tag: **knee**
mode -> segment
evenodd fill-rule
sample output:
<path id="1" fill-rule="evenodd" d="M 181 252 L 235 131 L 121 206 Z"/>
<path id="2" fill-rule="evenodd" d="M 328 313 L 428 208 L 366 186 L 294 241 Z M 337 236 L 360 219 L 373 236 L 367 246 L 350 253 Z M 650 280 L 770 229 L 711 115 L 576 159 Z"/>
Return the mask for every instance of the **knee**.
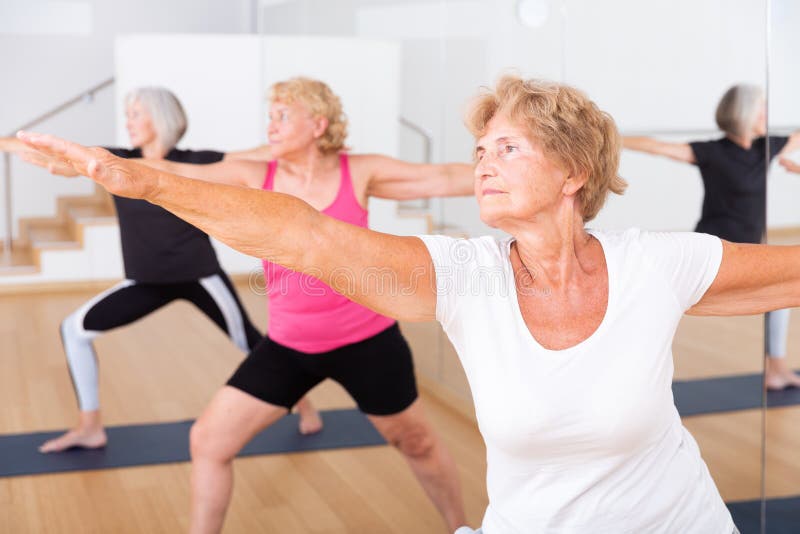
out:
<path id="1" fill-rule="evenodd" d="M 220 432 L 215 431 L 213 423 L 201 418 L 192 425 L 189 436 L 191 459 L 196 460 L 200 459 L 220 463 L 224 463 L 232 461 L 237 451 L 229 451 L 224 438 Z"/>
<path id="2" fill-rule="evenodd" d="M 74 336 L 78 334 L 78 331 L 76 317 L 76 313 L 73 313 L 63 319 L 60 325 L 60 329 L 62 336 L 69 335 Z"/>
<path id="3" fill-rule="evenodd" d="M 412 458 L 421 458 L 430 456 L 436 447 L 437 440 L 434 435 L 430 430 L 424 428 L 420 428 L 405 432 L 392 441 L 393 445 L 406 456 Z"/>

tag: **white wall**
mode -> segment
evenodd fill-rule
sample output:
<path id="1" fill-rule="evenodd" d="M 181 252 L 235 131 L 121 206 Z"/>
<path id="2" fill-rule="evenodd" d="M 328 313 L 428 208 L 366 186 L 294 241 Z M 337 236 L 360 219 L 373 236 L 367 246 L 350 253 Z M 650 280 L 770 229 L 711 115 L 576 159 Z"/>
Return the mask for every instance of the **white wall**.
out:
<path id="1" fill-rule="evenodd" d="M 400 113 L 434 133 L 434 160 L 468 160 L 471 140 L 460 122 L 465 103 L 479 85 L 490 83 L 509 64 L 525 75 L 562 79 L 580 86 L 616 116 L 623 131 L 671 129 L 712 129 L 712 108 L 722 89 L 737 80 L 763 82 L 764 63 L 763 2 L 726 2 L 722 0 L 677 0 L 669 2 L 639 2 L 635 0 L 551 0 L 549 19 L 539 28 L 526 28 L 515 18 L 515 0 L 495 0 L 490 7 L 483 0 L 298 0 L 265 4 L 258 12 L 264 33 L 379 37 L 401 41 L 402 50 Z M 0 85 L 0 132 L 11 130 L 37 113 L 109 75 L 113 70 L 112 45 L 115 34 L 148 31 L 237 33 L 249 29 L 250 0 L 173 0 L 167 5 L 158 1 L 90 0 L 93 32 L 87 36 L 0 35 L 0 58 L 12 83 Z M 655 159 L 624 155 L 622 172 L 632 183 L 626 196 L 613 201 L 598 221 L 612 226 L 633 224 L 655 228 L 691 229 L 699 212 L 699 176 L 691 169 Z M 772 122 L 780 125 L 800 126 L 800 106 L 795 105 L 800 84 L 794 64 L 800 8 L 793 0 L 773 0 Z M 105 144 L 114 139 L 113 98 L 106 92 L 93 106 L 81 106 L 41 128 L 89 143 Z M 22 164 L 15 164 L 15 202 L 22 215 L 43 215 L 53 210 L 52 196 L 66 192 L 85 193 L 92 189 L 86 180 L 66 181 L 29 171 L 21 175 Z M 800 193 L 800 180 L 777 171 L 770 183 L 770 223 L 774 226 L 800 225 L 800 214 L 793 202 Z M 441 202 L 446 216 L 477 232 L 482 231 L 472 199 Z M 417 134 L 401 130 L 399 156 L 418 161 L 422 152 Z M 355 64 L 347 75 L 364 76 Z M 676 133 L 675 139 L 692 139 L 692 135 Z"/>
<path id="2" fill-rule="evenodd" d="M 0 33 L 0 62 L 3 66 L 3 82 L 0 87 L 0 135 L 6 135 L 33 118 L 114 74 L 113 44 L 116 34 L 139 32 L 179 32 L 202 33 L 215 32 L 236 33 L 249 31 L 251 26 L 251 0 L 136 0 L 87 0 L 73 3 L 85 5 L 90 16 L 88 34 L 42 34 L 26 22 L 18 31 L 12 32 L 4 24 Z M 13 164 L 15 216 L 48 216 L 53 214 L 55 197 L 65 194 L 85 194 L 93 191 L 93 185 L 84 179 L 68 180 L 52 177 L 16 160 Z M 114 124 L 119 121 L 111 91 L 105 90 L 92 105 L 83 104 L 39 126 L 39 130 L 62 135 L 89 144 L 110 144 L 114 142 Z M 33 0 L 2 0 L 5 7 L 15 2 L 30 4 Z M 5 231 L 4 221 L 0 220 L 0 233 Z"/>
<path id="3" fill-rule="evenodd" d="M 797 54 L 800 49 L 800 4 L 795 0 L 772 0 L 770 67 L 770 80 L 769 123 L 779 129 L 779 133 L 785 135 L 794 130 L 800 130 L 800 71 L 797 67 Z M 769 182 L 768 197 L 768 223 L 771 228 L 800 226 L 800 210 L 797 205 L 800 198 L 800 176 L 786 172 L 782 167 L 774 164 Z M 800 162 L 800 153 L 794 153 L 791 157 Z"/>
<path id="4" fill-rule="evenodd" d="M 461 121 L 466 103 L 480 85 L 487 85 L 510 68 L 522 74 L 566 81 L 587 91 L 600 106 L 613 114 L 623 132 L 657 134 L 668 140 L 682 141 L 716 136 L 712 111 L 725 88 L 736 82 L 765 83 L 765 11 L 763 2 L 729 2 L 725 0 L 673 0 L 669 2 L 642 2 L 635 0 L 550 0 L 548 20 L 539 28 L 524 27 L 515 15 L 516 0 L 443 0 L 414 1 L 352 0 L 332 3 L 324 0 L 301 0 L 262 9 L 262 29 L 267 32 L 352 34 L 401 40 L 403 50 L 401 114 L 435 134 L 434 160 L 468 160 L 472 142 Z M 657 229 L 692 229 L 699 215 L 702 193 L 699 175 L 694 167 L 628 153 L 623 155 L 621 172 L 632 184 L 624 197 L 612 199 L 595 224 L 605 226 L 638 226 Z M 770 222 L 783 225 L 800 225 L 800 213 L 787 209 L 800 184 L 777 173 L 771 184 Z M 484 231 L 473 199 L 456 199 L 440 202 L 446 223 L 455 223 L 476 234 Z M 420 151 L 412 133 L 401 136 L 401 156 L 417 160 Z M 784 17 L 785 39 L 797 39 L 796 24 L 790 13 Z M 772 0 L 789 6 L 792 0 Z M 783 52 L 790 66 L 791 53 Z"/>

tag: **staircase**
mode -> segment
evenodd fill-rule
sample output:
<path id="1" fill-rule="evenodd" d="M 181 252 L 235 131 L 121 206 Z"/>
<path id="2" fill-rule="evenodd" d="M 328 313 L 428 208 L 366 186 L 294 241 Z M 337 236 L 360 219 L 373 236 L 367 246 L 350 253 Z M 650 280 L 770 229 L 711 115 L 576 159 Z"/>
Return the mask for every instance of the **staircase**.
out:
<path id="1" fill-rule="evenodd" d="M 11 256 L 0 257 L 0 293 L 59 288 L 81 287 L 115 280 L 123 276 L 118 235 L 118 225 L 111 197 L 99 186 L 92 195 L 58 197 L 56 214 L 51 217 L 21 218 L 19 222 L 19 237 L 14 240 Z M 435 233 L 459 237 L 469 237 L 463 230 L 453 226 L 437 224 L 430 210 L 416 205 L 381 199 L 376 204 L 370 204 L 371 218 L 379 222 L 377 230 L 402 235 L 427 234 Z M 220 243 L 215 243 L 223 267 L 232 275 L 250 273 L 260 267 L 257 261 L 232 250 Z"/>
<path id="2" fill-rule="evenodd" d="M 25 282 L 33 281 L 43 270 L 43 259 L 52 253 L 85 250 L 87 230 L 92 227 L 103 226 L 108 227 L 117 225 L 116 217 L 111 198 L 105 191 L 98 187 L 93 195 L 58 197 L 56 213 L 53 217 L 20 218 L 18 237 L 13 243 L 11 256 L 0 259 L 0 285 L 20 282 L 16 279 L 22 276 Z"/>

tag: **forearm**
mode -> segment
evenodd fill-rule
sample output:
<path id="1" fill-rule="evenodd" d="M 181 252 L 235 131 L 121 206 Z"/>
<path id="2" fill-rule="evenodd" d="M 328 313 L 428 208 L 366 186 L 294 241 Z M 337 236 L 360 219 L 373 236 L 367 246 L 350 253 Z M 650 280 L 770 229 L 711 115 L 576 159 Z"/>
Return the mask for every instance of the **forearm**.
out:
<path id="1" fill-rule="evenodd" d="M 226 152 L 224 159 L 227 160 L 247 160 L 265 162 L 272 159 L 269 145 L 262 145 L 251 149 L 238 151 L 232 151 Z"/>
<path id="2" fill-rule="evenodd" d="M 152 203 L 159 205 L 235 249 L 252 256 L 269 260 L 295 270 L 303 271 L 309 266 L 303 265 L 304 243 L 322 215 L 305 202 L 295 197 L 283 194 L 193 180 L 167 173 L 151 170 L 155 177 L 151 179 L 157 184 L 146 199 Z"/>
<path id="3" fill-rule="evenodd" d="M 170 174 L 156 172 L 156 185 L 146 199 L 162 207 L 239 251 L 317 278 L 348 298 L 387 316 L 408 320 L 430 320 L 434 317 L 435 299 L 432 263 L 424 245 L 418 238 L 391 236 L 348 224 L 322 214 L 305 202 L 293 196 L 280 193 L 195 181 Z"/>
<path id="4" fill-rule="evenodd" d="M 472 165 L 459 163 L 453 163 L 449 164 L 445 164 L 443 169 L 445 176 L 445 186 L 441 192 L 441 196 L 469 196 L 474 194 L 474 169 Z"/>
<path id="5" fill-rule="evenodd" d="M 13 152 L 26 151 L 30 149 L 27 146 L 19 140 L 13 137 L 0 137 L 0 152 Z"/>
<path id="6" fill-rule="evenodd" d="M 209 171 L 203 167 L 207 165 L 183 163 L 160 159 L 150 159 L 138 158 L 133 160 L 141 164 L 157 170 L 172 174 L 195 179 L 209 181 L 215 181 L 205 178 Z"/>
<path id="7" fill-rule="evenodd" d="M 660 154 L 657 150 L 658 142 L 651 138 L 640 136 L 623 136 L 623 147 L 627 149 L 649 153 L 654 154 Z"/>
<path id="8" fill-rule="evenodd" d="M 697 162 L 691 145 L 687 143 L 680 143 L 666 142 L 647 137 L 623 137 L 623 146 L 628 149 L 665 157 L 676 161 L 693 164 Z"/>
<path id="9" fill-rule="evenodd" d="M 164 160 L 138 159 L 137 162 L 168 173 L 214 183 L 241 186 L 258 187 L 262 180 L 267 166 L 258 162 L 245 160 L 235 161 L 224 161 L 207 164 L 186 163 Z"/>

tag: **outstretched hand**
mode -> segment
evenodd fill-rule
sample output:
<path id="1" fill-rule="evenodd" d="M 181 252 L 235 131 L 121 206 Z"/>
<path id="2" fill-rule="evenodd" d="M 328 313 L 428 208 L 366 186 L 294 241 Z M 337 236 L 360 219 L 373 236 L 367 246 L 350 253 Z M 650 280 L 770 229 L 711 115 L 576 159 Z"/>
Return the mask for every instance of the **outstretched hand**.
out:
<path id="1" fill-rule="evenodd" d="M 46 169 L 52 174 L 68 177 L 75 177 L 81 175 L 71 166 L 63 161 L 54 159 L 46 156 L 38 151 L 31 150 L 28 150 L 17 153 L 19 158 L 26 162 Z"/>
<path id="2" fill-rule="evenodd" d="M 157 175 L 149 168 L 115 156 L 108 151 L 98 147 L 87 147 L 50 135 L 27 132 L 18 132 L 17 137 L 34 151 L 23 157 L 28 162 L 45 168 L 56 174 L 67 176 L 83 175 L 89 177 L 113 194 L 133 198 L 145 198 L 155 190 L 157 183 Z"/>
<path id="3" fill-rule="evenodd" d="M 779 161 L 780 165 L 784 167 L 787 171 L 795 173 L 800 173 L 800 164 L 786 157 L 780 157 Z"/>

